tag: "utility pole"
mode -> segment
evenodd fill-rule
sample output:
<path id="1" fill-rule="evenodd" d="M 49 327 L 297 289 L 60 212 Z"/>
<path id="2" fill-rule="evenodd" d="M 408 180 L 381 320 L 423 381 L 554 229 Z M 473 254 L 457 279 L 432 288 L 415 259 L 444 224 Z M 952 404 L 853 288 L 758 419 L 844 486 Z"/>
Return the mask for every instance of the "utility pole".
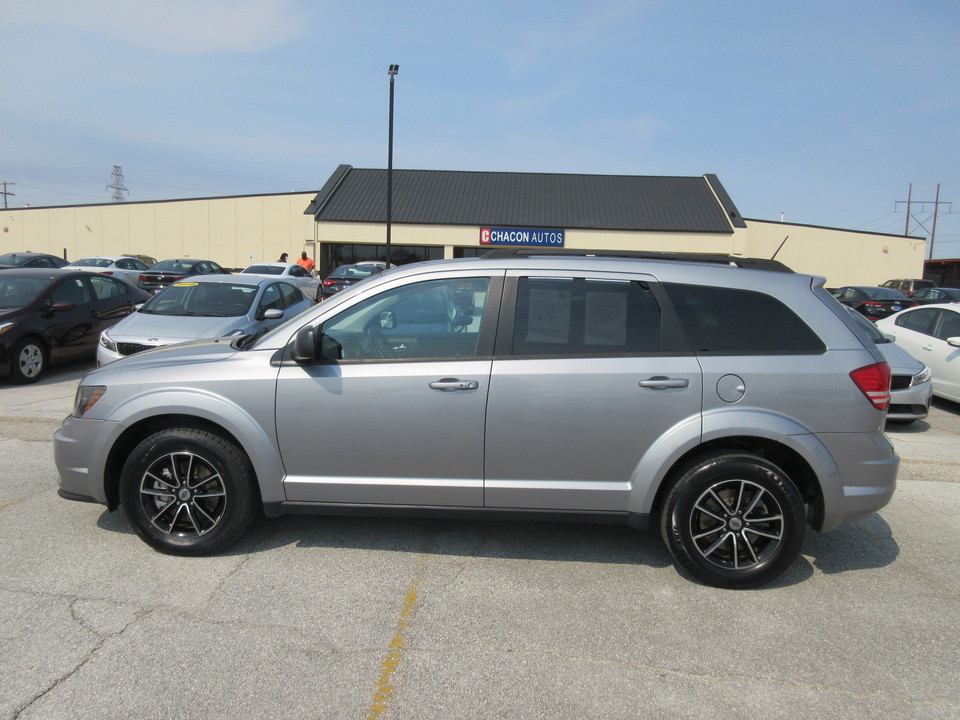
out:
<path id="1" fill-rule="evenodd" d="M 12 182 L 2 181 L 3 189 L 2 193 L 4 200 L 4 209 L 8 209 L 8 202 L 7 200 L 8 196 L 15 196 L 15 193 L 8 191 L 8 185 L 11 186 L 16 184 Z"/>
<path id="2" fill-rule="evenodd" d="M 107 186 L 107 189 L 111 189 L 114 191 L 112 197 L 112 202 L 117 203 L 122 203 L 125 199 L 123 194 L 129 192 L 123 182 L 123 174 L 121 166 L 117 165 L 113 165 L 111 180 L 112 184 Z"/>
<path id="3" fill-rule="evenodd" d="M 914 223 L 913 232 L 920 228 L 929 235 L 929 251 L 926 259 L 932 259 L 934 245 L 936 237 L 937 220 L 940 213 L 940 206 L 946 206 L 946 213 L 952 212 L 952 202 L 940 201 L 940 183 L 937 184 L 935 197 L 933 201 L 927 200 L 921 201 L 912 199 L 912 182 L 908 190 L 908 199 L 904 201 L 897 201 L 895 206 L 906 205 L 906 221 L 904 235 L 908 237 L 911 233 L 911 219 Z M 932 220 L 932 226 L 928 229 L 926 224 Z"/>

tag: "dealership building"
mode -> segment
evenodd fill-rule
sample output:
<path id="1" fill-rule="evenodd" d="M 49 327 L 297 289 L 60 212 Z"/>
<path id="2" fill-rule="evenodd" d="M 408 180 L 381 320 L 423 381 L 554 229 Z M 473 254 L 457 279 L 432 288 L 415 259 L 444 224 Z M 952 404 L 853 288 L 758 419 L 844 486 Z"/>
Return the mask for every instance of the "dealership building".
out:
<path id="1" fill-rule="evenodd" d="M 497 246 L 561 248 L 590 252 L 613 250 L 714 253 L 776 259 L 799 272 L 826 276 L 828 285 L 875 285 L 894 277 L 923 277 L 925 239 L 744 218 L 716 176 L 683 177 L 414 170 L 397 170 L 392 172 L 390 214 L 391 260 L 396 264 L 432 259 L 475 256 Z M 295 259 L 303 250 L 316 259 L 321 276 L 343 263 L 384 258 L 388 222 L 387 171 L 340 165 L 319 191 L 90 205 L 3 209 L 0 224 L 0 253 L 27 250 L 57 254 L 70 259 L 103 254 L 142 254 L 162 259 L 180 257 L 211 259 L 232 269 L 275 259 L 285 252 Z"/>

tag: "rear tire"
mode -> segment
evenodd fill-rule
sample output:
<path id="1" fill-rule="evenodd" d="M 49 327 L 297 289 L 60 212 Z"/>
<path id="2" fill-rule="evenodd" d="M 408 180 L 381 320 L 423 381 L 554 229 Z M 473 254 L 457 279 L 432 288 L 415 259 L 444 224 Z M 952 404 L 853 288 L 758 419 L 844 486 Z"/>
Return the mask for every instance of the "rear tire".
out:
<path id="1" fill-rule="evenodd" d="M 128 522 L 145 542 L 160 552 L 179 555 L 206 555 L 222 551 L 237 541 L 250 525 L 258 510 L 258 496 L 248 458 L 236 445 L 214 432 L 186 427 L 161 430 L 146 438 L 129 455 L 123 467 L 120 483 L 121 505 Z"/>
<path id="2" fill-rule="evenodd" d="M 677 564 L 702 581 L 716 587 L 746 589 L 766 584 L 780 575 L 797 557 L 803 541 L 805 529 L 805 507 L 800 493 L 786 474 L 773 463 L 752 454 L 727 453 L 705 457 L 695 461 L 683 471 L 668 492 L 661 517 L 661 534 Z"/>

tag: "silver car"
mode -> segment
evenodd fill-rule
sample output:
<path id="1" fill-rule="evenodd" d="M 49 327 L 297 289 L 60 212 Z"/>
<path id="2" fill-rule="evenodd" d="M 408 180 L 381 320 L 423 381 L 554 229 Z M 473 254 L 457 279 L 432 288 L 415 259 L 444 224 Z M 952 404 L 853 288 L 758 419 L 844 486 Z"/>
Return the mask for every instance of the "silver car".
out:
<path id="1" fill-rule="evenodd" d="M 92 372 L 79 385 L 75 407 L 54 438 L 62 497 L 120 507 L 139 536 L 158 551 L 186 556 L 220 552 L 239 540 L 261 507 L 270 516 L 294 513 L 577 519 L 657 527 L 680 568 L 709 585 L 743 588 L 768 583 L 797 558 L 807 525 L 820 533 L 867 516 L 887 504 L 894 492 L 898 459 L 882 430 L 890 397 L 890 368 L 872 341 L 814 277 L 792 273 L 778 263 L 726 257 L 580 257 L 553 250 L 517 250 L 484 257 L 406 265 L 366 280 L 259 338 L 197 342 L 145 353 Z"/>
<path id="2" fill-rule="evenodd" d="M 249 266 L 241 271 L 241 275 L 255 275 L 281 278 L 300 288 L 307 296 L 318 301 L 322 300 L 321 281 L 313 273 L 296 263 L 266 262 Z"/>
<path id="3" fill-rule="evenodd" d="M 297 288 L 285 282 L 267 277 L 252 276 L 245 278 L 228 274 L 188 278 L 172 284 L 139 307 L 136 311 L 100 335 L 97 356 L 98 367 L 128 356 L 167 345 L 205 338 L 244 336 L 274 327 L 309 308 L 314 303 Z"/>
<path id="4" fill-rule="evenodd" d="M 140 274 L 147 270 L 149 266 L 138 258 L 121 255 L 102 255 L 100 256 L 92 256 L 79 259 L 66 266 L 66 269 L 96 272 L 113 276 L 125 281 L 137 287 Z"/>

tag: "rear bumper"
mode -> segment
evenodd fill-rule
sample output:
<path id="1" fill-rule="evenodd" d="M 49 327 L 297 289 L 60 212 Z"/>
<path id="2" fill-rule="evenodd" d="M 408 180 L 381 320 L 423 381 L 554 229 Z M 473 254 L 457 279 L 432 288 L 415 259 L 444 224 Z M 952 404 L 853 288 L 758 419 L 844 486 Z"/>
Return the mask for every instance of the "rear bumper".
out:
<path id="1" fill-rule="evenodd" d="M 843 524 L 855 522 L 879 510 L 889 503 L 895 491 L 897 474 L 900 460 L 889 440 L 881 433 L 843 433 L 818 435 L 837 463 L 838 477 L 822 483 L 823 503 L 823 516 L 821 532 L 829 531 Z"/>

